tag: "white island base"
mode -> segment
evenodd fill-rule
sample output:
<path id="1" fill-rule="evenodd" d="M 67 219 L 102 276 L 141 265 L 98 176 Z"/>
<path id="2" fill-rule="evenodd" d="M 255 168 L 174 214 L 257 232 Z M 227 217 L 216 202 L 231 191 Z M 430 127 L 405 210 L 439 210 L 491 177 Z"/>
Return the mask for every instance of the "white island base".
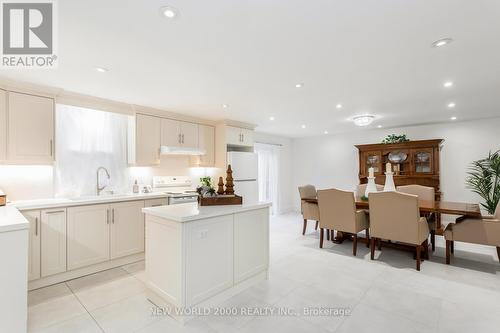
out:
<path id="1" fill-rule="evenodd" d="M 146 254 L 145 258 L 147 286 L 150 300 L 162 309 L 162 314 L 168 314 L 182 322 L 202 312 L 206 314 L 207 309 L 216 305 L 256 283 L 268 278 L 269 256 L 269 203 L 261 203 L 249 205 L 219 206 L 198 207 L 196 203 L 147 208 L 142 209 L 146 216 Z"/>

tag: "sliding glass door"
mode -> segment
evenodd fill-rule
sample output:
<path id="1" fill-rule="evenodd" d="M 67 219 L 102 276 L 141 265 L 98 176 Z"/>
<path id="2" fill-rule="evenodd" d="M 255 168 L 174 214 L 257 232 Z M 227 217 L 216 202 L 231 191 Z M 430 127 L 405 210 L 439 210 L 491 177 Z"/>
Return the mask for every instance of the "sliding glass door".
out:
<path id="1" fill-rule="evenodd" d="M 258 176 L 259 198 L 260 201 L 268 201 L 272 202 L 272 214 L 275 215 L 279 210 L 279 199 L 278 195 L 279 177 L 278 173 L 279 167 L 279 161 L 280 147 L 276 145 L 271 144 L 255 143 L 255 151 L 258 155 Z"/>

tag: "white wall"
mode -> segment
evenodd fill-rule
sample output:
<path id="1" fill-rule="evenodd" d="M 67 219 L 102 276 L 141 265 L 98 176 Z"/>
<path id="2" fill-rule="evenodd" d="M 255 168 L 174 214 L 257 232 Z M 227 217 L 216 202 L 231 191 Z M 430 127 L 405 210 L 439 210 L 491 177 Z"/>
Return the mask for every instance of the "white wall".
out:
<path id="1" fill-rule="evenodd" d="M 387 134 L 406 134 L 411 140 L 428 139 L 445 139 L 441 154 L 441 190 L 443 194 L 443 200 L 456 201 L 479 202 L 480 198 L 465 187 L 465 179 L 468 165 L 473 161 L 487 156 L 488 152 L 500 149 L 500 118 L 463 122 L 456 122 L 444 124 L 427 125 L 388 129 L 371 130 L 365 129 L 357 129 L 350 133 L 297 139 L 293 139 L 293 185 L 292 198 L 295 210 L 299 209 L 300 202 L 297 187 L 304 184 L 314 184 L 318 189 L 335 187 L 347 190 L 355 190 L 358 180 L 358 152 L 354 145 L 380 142 Z"/>
<path id="2" fill-rule="evenodd" d="M 278 193 L 279 209 L 279 213 L 284 213 L 294 210 L 292 191 L 293 191 L 292 182 L 293 167 L 292 160 L 292 139 L 284 137 L 271 135 L 270 134 L 255 132 L 255 141 L 260 143 L 275 144 L 280 145 L 279 168 L 279 179 L 278 181 L 279 185 Z"/>

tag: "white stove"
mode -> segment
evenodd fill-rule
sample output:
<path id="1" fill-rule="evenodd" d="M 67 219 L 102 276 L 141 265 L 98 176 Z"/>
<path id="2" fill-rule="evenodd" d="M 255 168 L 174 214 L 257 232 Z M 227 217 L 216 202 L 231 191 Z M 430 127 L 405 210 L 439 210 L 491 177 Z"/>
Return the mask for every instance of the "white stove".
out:
<path id="1" fill-rule="evenodd" d="M 153 176 L 153 184 L 152 191 L 157 193 L 159 192 L 164 193 L 168 195 L 168 204 L 177 204 L 191 202 L 196 202 L 198 198 L 198 194 L 192 184 L 191 178 L 186 176 Z"/>

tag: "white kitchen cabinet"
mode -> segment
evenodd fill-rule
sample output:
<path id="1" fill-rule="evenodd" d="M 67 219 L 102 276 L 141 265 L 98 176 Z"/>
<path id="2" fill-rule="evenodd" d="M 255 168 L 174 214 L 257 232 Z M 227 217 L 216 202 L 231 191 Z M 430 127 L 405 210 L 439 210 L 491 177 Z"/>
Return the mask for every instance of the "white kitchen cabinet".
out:
<path id="1" fill-rule="evenodd" d="M 6 160 L 7 156 L 7 102 L 6 91 L 1 89 L 0 90 L 0 161 Z"/>
<path id="2" fill-rule="evenodd" d="M 193 148 L 198 148 L 198 124 L 186 122 L 163 118 L 161 121 L 161 145 L 164 146 L 184 147 Z"/>
<path id="3" fill-rule="evenodd" d="M 15 92 L 8 92 L 8 142 L 7 157 L 9 161 L 23 163 L 50 164 L 54 162 L 54 100 L 50 98 Z"/>
<path id="4" fill-rule="evenodd" d="M 41 210 L 41 277 L 43 277 L 67 271 L 66 270 L 67 249 L 66 244 L 66 209 L 54 209 L 50 210 Z"/>
<path id="5" fill-rule="evenodd" d="M 234 254 L 235 258 L 234 277 L 234 282 L 238 283 L 267 269 L 269 262 L 269 210 L 255 210 L 239 213 L 234 215 Z"/>
<path id="6" fill-rule="evenodd" d="M 160 164 L 160 154 L 161 132 L 161 118 L 137 113 L 135 121 L 135 158 L 131 163 L 142 166 L 155 165 Z"/>
<path id="7" fill-rule="evenodd" d="M 94 205 L 67 208 L 67 265 L 68 270 L 74 269 L 102 262 L 108 260 L 109 256 L 110 210 L 108 205 Z"/>
<path id="8" fill-rule="evenodd" d="M 205 167 L 213 167 L 215 164 L 215 127 L 211 126 L 203 125 L 198 125 L 199 148 L 205 151 L 205 155 L 195 156 L 191 157 L 191 164 L 196 166 Z"/>
<path id="9" fill-rule="evenodd" d="M 253 130 L 245 129 L 241 129 L 242 140 L 242 144 L 240 145 L 247 146 L 253 146 L 254 144 L 254 132 Z"/>
<path id="10" fill-rule="evenodd" d="M 144 217 L 141 209 L 144 208 L 144 201 L 136 201 L 134 202 L 127 202 L 117 203 L 110 205 L 111 213 L 110 248 L 110 258 L 113 259 L 137 253 L 144 252 Z"/>
<path id="11" fill-rule="evenodd" d="M 253 146 L 254 142 L 253 135 L 253 130 L 230 126 L 226 126 L 225 130 L 226 132 L 226 145 L 243 146 Z"/>
<path id="12" fill-rule="evenodd" d="M 29 239 L 28 262 L 28 280 L 32 280 L 39 279 L 41 275 L 40 265 L 41 261 L 41 245 L 40 210 L 32 211 L 23 212 L 23 216 L 29 221 Z"/>
<path id="13" fill-rule="evenodd" d="M 149 199 L 145 200 L 144 205 L 144 207 L 155 207 L 168 205 L 168 198 L 159 198 L 155 199 Z"/>
<path id="14" fill-rule="evenodd" d="M 228 288 L 232 287 L 233 283 L 233 215 L 227 215 L 198 221 L 187 225 L 186 262 L 187 304 L 196 304 Z"/>

